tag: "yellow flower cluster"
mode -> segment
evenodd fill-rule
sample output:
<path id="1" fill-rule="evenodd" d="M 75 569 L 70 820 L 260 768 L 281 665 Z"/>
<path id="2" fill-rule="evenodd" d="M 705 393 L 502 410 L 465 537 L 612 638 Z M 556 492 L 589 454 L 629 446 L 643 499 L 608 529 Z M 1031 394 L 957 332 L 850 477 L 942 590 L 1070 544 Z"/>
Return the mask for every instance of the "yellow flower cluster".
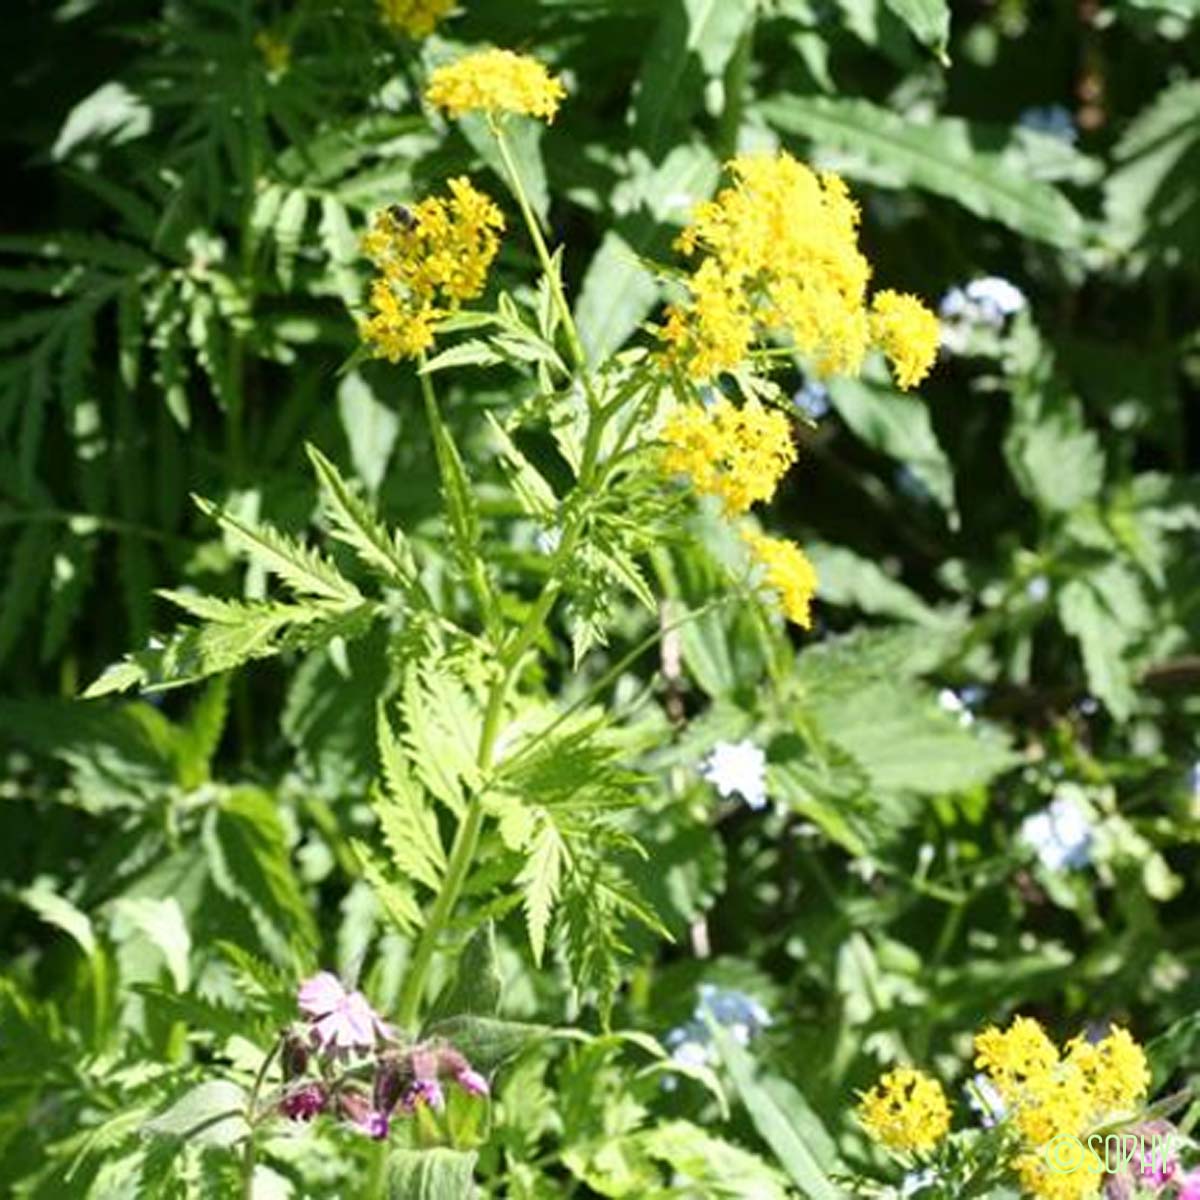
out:
<path id="1" fill-rule="evenodd" d="M 943 1089 L 936 1080 L 915 1069 L 901 1066 L 885 1074 L 870 1091 L 862 1095 L 858 1108 L 859 1119 L 872 1139 L 893 1150 L 904 1152 L 925 1152 L 937 1145 L 948 1133 L 950 1125 L 950 1112 Z"/>
<path id="2" fill-rule="evenodd" d="M 380 16 L 384 24 L 413 38 L 424 38 L 431 34 L 440 20 L 454 7 L 456 0 L 379 0 Z"/>
<path id="3" fill-rule="evenodd" d="M 914 298 L 883 291 L 868 305 L 869 264 L 858 247 L 859 211 L 840 176 L 816 173 L 785 152 L 739 156 L 728 165 L 734 181 L 711 201 L 699 206 L 677 244 L 686 256 L 703 255 L 688 283 L 689 300 L 669 307 L 660 336 L 694 379 L 707 379 L 739 366 L 763 337 L 786 335 L 798 351 L 813 358 L 820 374 L 857 373 L 870 346 L 878 345 L 894 364 L 898 385 L 907 389 L 925 377 L 935 360 L 938 343 L 938 319 Z"/>
<path id="4" fill-rule="evenodd" d="M 552 75 L 534 58 L 499 49 L 491 49 L 470 54 L 453 63 L 434 69 L 426 93 L 426 98 L 432 105 L 444 109 L 454 118 L 473 111 L 496 113 L 508 112 L 533 116 L 551 123 L 566 92 L 560 80 Z"/>
<path id="5" fill-rule="evenodd" d="M 800 547 L 789 541 L 746 530 L 742 534 L 750 548 L 752 556 L 765 570 L 765 583 L 778 594 L 781 608 L 788 619 L 804 628 L 812 628 L 811 604 L 818 585 L 817 573 L 810 560 Z"/>
<path id="6" fill-rule="evenodd" d="M 746 512 L 754 502 L 768 500 L 795 457 L 787 418 L 781 413 L 764 407 L 754 399 L 739 407 L 722 396 L 706 407 L 681 406 L 673 411 L 664 424 L 661 437 L 665 443 L 662 464 L 667 474 L 688 474 L 697 492 L 720 497 L 728 516 Z"/>
<path id="7" fill-rule="evenodd" d="M 1093 1128 L 1128 1115 L 1146 1093 L 1150 1078 L 1143 1050 L 1125 1030 L 1116 1027 L 1106 1038 L 1093 1043 L 1081 1038 L 1072 1039 L 1061 1054 L 1035 1020 L 1017 1017 L 1007 1030 L 987 1029 L 976 1037 L 976 1065 L 984 1069 L 1010 1108 L 1026 1149 L 1014 1160 L 1023 1188 L 1031 1195 L 1048 1200 L 1077 1200 L 1097 1194 L 1100 1176 L 1085 1169 L 1072 1172 L 1055 1171 L 1046 1159 L 1045 1147 L 1062 1136 L 1084 1139 Z"/>
<path id="8" fill-rule="evenodd" d="M 360 336 L 376 356 L 393 361 L 417 357 L 433 343 L 435 324 L 457 310 L 461 303 L 480 295 L 486 284 L 488 270 L 499 248 L 499 233 L 504 229 L 504 217 L 492 200 L 461 177 L 449 181 L 450 197 L 429 197 L 410 209 L 397 205 L 380 212 L 363 240 L 363 251 L 380 272 L 370 289 L 369 315 L 359 322 Z"/>

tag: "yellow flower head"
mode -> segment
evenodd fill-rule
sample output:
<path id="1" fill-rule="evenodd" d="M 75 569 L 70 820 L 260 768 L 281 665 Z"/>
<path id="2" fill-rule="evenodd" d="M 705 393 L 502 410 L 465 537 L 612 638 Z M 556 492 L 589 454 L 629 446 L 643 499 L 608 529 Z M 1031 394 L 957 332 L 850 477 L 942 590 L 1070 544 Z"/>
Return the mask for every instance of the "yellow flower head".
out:
<path id="1" fill-rule="evenodd" d="M 886 290 L 876 294 L 872 303 L 871 318 L 872 335 L 892 363 L 898 384 L 903 390 L 913 387 L 928 374 L 937 356 L 940 334 L 938 318 L 914 296 Z"/>
<path id="2" fill-rule="evenodd" d="M 1093 1169 L 1086 1138 L 1091 1131 L 1129 1114 L 1132 1107 L 1144 1096 L 1150 1080 L 1144 1052 L 1125 1030 L 1116 1029 L 1095 1044 L 1078 1037 L 1067 1044 L 1065 1055 L 1061 1055 L 1036 1021 L 1018 1017 L 1006 1032 L 989 1028 L 976 1037 L 977 1065 L 984 1067 L 1011 1107 L 1012 1119 L 1025 1147 L 1013 1162 L 1025 1193 L 1048 1200 L 1079 1200 L 1099 1194 L 1102 1175 Z M 1062 1139 L 1078 1141 L 1079 1169 L 1067 1171 Z"/>
<path id="3" fill-rule="evenodd" d="M 898 384 L 907 388 L 928 370 L 923 338 L 930 322 L 936 351 L 937 319 L 915 301 L 898 314 L 889 300 L 875 317 L 868 305 L 869 264 L 858 246 L 859 211 L 840 176 L 816 173 L 785 152 L 739 156 L 728 165 L 733 182 L 712 201 L 699 205 L 677 244 L 684 254 L 701 258 L 687 283 L 688 300 L 668 308 L 660 336 L 694 379 L 706 379 L 737 367 L 764 337 L 785 337 L 800 352 L 814 358 L 819 373 L 857 373 L 870 346 L 877 343 L 898 363 Z"/>
<path id="4" fill-rule="evenodd" d="M 721 497 L 727 515 L 743 514 L 754 502 L 770 500 L 778 483 L 795 458 L 788 420 L 783 414 L 763 407 L 757 400 L 750 400 L 740 408 L 722 396 L 708 407 L 679 407 L 666 419 L 661 436 L 665 446 L 661 463 L 666 474 L 687 474 L 698 493 Z"/>
<path id="5" fill-rule="evenodd" d="M 766 584 L 778 593 L 781 607 L 787 618 L 804 628 L 811 628 L 811 603 L 818 584 L 817 574 L 811 562 L 800 547 L 789 541 L 746 530 L 742 535 L 749 545 L 754 559 L 764 567 Z"/>
<path id="6" fill-rule="evenodd" d="M 431 34 L 440 20 L 453 8 L 456 0 L 378 0 L 381 19 L 384 24 L 413 38 L 424 38 Z"/>
<path id="7" fill-rule="evenodd" d="M 1089 1172 L 1089 1163 L 1083 1162 L 1078 1170 L 1067 1172 L 1053 1170 L 1041 1149 L 1020 1154 L 1014 1161 L 1023 1193 L 1044 1200 L 1088 1200 L 1099 1195 L 1105 1174 Z"/>
<path id="8" fill-rule="evenodd" d="M 1097 1043 L 1090 1043 L 1082 1038 L 1073 1039 L 1067 1046 L 1067 1061 L 1077 1067 L 1085 1081 L 1096 1107 L 1113 1112 L 1126 1111 L 1145 1096 L 1150 1080 L 1150 1075 L 1144 1051 L 1126 1030 L 1118 1027 Z"/>
<path id="9" fill-rule="evenodd" d="M 255 35 L 254 43 L 260 54 L 268 73 L 272 76 L 281 76 L 288 71 L 291 61 L 291 46 L 286 40 L 267 30 L 261 30 Z"/>
<path id="10" fill-rule="evenodd" d="M 975 1037 L 975 1065 L 985 1070 L 1006 1101 L 1010 1101 L 1016 1092 L 1030 1081 L 1044 1077 L 1054 1070 L 1059 1061 L 1059 1052 L 1036 1020 L 1018 1016 L 1006 1031 L 991 1026 Z"/>
<path id="11" fill-rule="evenodd" d="M 370 288 L 370 315 L 360 322 L 360 335 L 378 356 L 394 362 L 406 357 L 416 357 L 432 343 L 434 324 L 483 291 L 490 266 L 497 253 L 505 219 L 497 206 L 464 177 L 449 180 L 449 197 L 429 197 L 410 209 L 396 205 L 380 212 L 363 239 L 363 251 L 381 272 Z"/>
<path id="12" fill-rule="evenodd" d="M 873 1140 L 893 1150 L 922 1152 L 930 1150 L 947 1135 L 950 1124 L 950 1112 L 943 1089 L 936 1080 L 913 1068 L 901 1067 L 886 1073 L 871 1090 L 862 1096 L 858 1109 L 859 1120 Z"/>
<path id="13" fill-rule="evenodd" d="M 426 98 L 431 104 L 444 109 L 454 118 L 471 111 L 494 113 L 510 112 L 538 117 L 550 123 L 566 93 L 560 80 L 552 75 L 534 58 L 499 49 L 490 49 L 469 54 L 455 62 L 435 69 L 426 91 Z"/>

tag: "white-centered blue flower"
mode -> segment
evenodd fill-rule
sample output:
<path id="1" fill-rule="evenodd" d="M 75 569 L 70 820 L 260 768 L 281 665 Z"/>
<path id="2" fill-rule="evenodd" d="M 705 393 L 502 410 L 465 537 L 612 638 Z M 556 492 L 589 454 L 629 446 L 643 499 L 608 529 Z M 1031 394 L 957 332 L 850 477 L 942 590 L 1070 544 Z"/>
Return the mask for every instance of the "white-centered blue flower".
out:
<path id="1" fill-rule="evenodd" d="M 973 280 L 964 285 L 951 288 L 943 297 L 939 306 L 941 322 L 941 345 L 951 353 L 961 353 L 967 349 L 971 331 L 977 329 L 1002 330 L 1008 320 L 1027 307 L 1027 300 L 1021 290 L 1003 277 L 989 276 Z"/>
<path id="2" fill-rule="evenodd" d="M 751 809 L 761 809 L 767 804 L 766 783 L 766 756 L 762 749 L 749 740 L 743 740 L 735 743 L 719 742 L 701 766 L 700 774 L 715 786 L 721 796 L 726 799 L 735 794 L 740 795 Z"/>
<path id="3" fill-rule="evenodd" d="M 1019 839 L 1034 850 L 1042 866 L 1050 870 L 1057 871 L 1080 868 L 1089 864 L 1093 832 L 1089 815 L 1076 800 L 1068 795 L 1055 798 L 1045 809 L 1026 818 L 1020 826 Z"/>

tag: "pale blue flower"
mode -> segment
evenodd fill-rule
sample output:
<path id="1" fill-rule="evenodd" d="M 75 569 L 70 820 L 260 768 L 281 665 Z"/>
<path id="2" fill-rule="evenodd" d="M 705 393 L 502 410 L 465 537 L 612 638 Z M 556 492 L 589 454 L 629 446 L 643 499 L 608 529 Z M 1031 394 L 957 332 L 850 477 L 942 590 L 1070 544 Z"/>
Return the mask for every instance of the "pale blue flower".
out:
<path id="1" fill-rule="evenodd" d="M 1021 112 L 1018 118 L 1018 124 L 1023 128 L 1050 136 L 1072 145 L 1076 143 L 1078 136 L 1078 131 L 1071 113 L 1063 106 L 1059 105 L 1030 106 Z"/>
<path id="2" fill-rule="evenodd" d="M 943 347 L 952 353 L 961 353 L 967 348 L 970 330 L 977 328 L 1001 331 L 1008 320 L 1027 306 L 1026 296 L 1015 285 L 1000 276 L 987 276 L 949 289 L 940 301 L 941 339 Z"/>
<path id="3" fill-rule="evenodd" d="M 826 385 L 818 380 L 809 379 L 794 393 L 793 402 L 810 420 L 818 421 L 830 411 L 829 391 Z"/>
<path id="4" fill-rule="evenodd" d="M 1071 796 L 1061 796 L 1054 799 L 1047 808 L 1028 817 L 1022 822 L 1019 833 L 1020 840 L 1033 849 L 1041 864 L 1049 870 L 1058 871 L 1086 866 L 1090 860 L 1092 837 L 1091 820 L 1082 807 Z"/>
<path id="5" fill-rule="evenodd" d="M 719 1024 L 729 1029 L 737 1041 L 745 1046 L 751 1037 L 772 1024 L 771 1016 L 760 1002 L 743 992 L 737 990 L 719 988 L 709 984 L 702 984 L 699 989 L 700 998 L 696 1011 L 696 1018 L 701 1021 L 706 1013 Z"/>
<path id="6" fill-rule="evenodd" d="M 664 1042 L 674 1061 L 682 1066 L 695 1068 L 713 1065 L 717 1058 L 709 1022 L 714 1022 L 728 1030 L 735 1041 L 745 1047 L 756 1034 L 773 1024 L 770 1014 L 758 1000 L 739 990 L 722 988 L 706 983 L 699 986 L 699 998 L 691 1020 L 670 1030 L 664 1037 Z"/>

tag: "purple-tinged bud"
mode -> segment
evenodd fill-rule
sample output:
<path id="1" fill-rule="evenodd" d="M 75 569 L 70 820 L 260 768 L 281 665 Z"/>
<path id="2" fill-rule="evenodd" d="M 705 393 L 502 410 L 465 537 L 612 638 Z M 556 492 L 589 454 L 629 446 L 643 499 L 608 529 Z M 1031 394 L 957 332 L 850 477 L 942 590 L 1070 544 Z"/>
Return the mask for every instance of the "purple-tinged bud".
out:
<path id="1" fill-rule="evenodd" d="M 373 1085 L 373 1107 L 379 1113 L 390 1114 L 405 1094 L 412 1079 L 412 1073 L 407 1063 L 402 1062 L 397 1056 L 389 1055 L 379 1059 Z"/>
<path id="2" fill-rule="evenodd" d="M 387 1114 L 376 1111 L 372 1106 L 370 1099 L 363 1092 L 346 1090 L 338 1094 L 338 1114 L 360 1131 L 380 1141 L 388 1136 L 389 1122 Z"/>
<path id="3" fill-rule="evenodd" d="M 310 1057 L 309 1049 L 304 1040 L 291 1030 L 284 1035 L 281 1053 L 281 1064 L 284 1081 L 289 1081 L 305 1075 Z"/>
<path id="4" fill-rule="evenodd" d="M 489 1084 L 483 1076 L 469 1067 L 465 1067 L 455 1075 L 455 1079 L 459 1086 L 470 1094 L 480 1096 L 487 1096 L 490 1092 Z"/>
<path id="5" fill-rule="evenodd" d="M 320 1083 L 312 1082 L 296 1087 L 285 1093 L 279 1103 L 279 1111 L 290 1120 L 305 1122 L 310 1121 L 325 1110 L 328 1098 L 324 1088 Z"/>

